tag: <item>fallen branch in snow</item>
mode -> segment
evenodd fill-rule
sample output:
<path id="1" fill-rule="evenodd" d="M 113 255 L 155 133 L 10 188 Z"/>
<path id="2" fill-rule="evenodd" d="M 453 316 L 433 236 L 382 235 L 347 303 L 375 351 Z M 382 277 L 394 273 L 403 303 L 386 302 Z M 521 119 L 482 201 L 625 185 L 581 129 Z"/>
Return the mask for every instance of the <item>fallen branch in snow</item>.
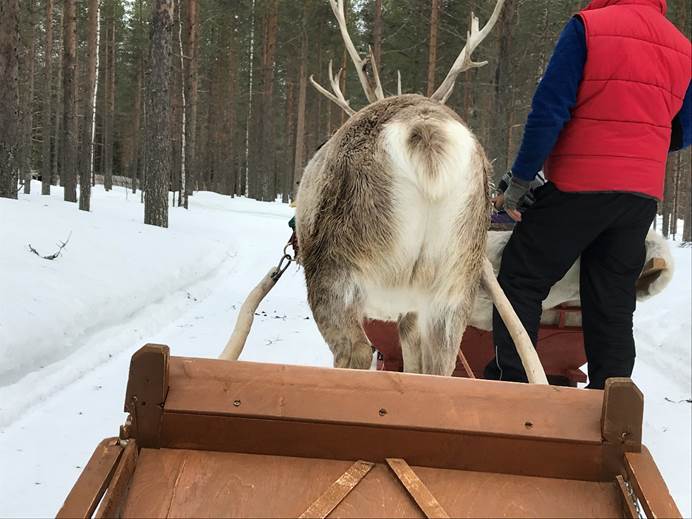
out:
<path id="1" fill-rule="evenodd" d="M 70 240 L 72 232 L 70 232 L 66 241 L 62 242 L 58 242 L 58 250 L 54 253 L 50 255 L 46 256 L 41 255 L 35 248 L 33 248 L 31 244 L 28 244 L 29 251 L 38 256 L 44 259 L 49 260 L 54 260 L 59 257 L 63 249 L 66 247 Z"/>
<path id="2" fill-rule="evenodd" d="M 692 403 L 692 398 L 690 399 L 684 399 L 676 401 L 669 398 L 670 397 L 665 397 L 664 400 L 670 403 L 676 404 L 685 403 Z"/>

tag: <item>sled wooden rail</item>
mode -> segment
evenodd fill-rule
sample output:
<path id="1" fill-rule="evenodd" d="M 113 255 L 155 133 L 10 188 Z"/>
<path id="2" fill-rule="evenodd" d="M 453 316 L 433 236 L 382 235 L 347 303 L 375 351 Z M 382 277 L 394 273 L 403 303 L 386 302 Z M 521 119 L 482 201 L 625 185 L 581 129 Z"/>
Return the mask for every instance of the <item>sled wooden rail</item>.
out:
<path id="1" fill-rule="evenodd" d="M 132 356 L 125 406 L 129 416 L 119 439 L 105 440 L 97 449 L 66 500 L 58 517 L 107 517 L 261 516 L 300 517 L 359 459 L 372 466 L 350 491 L 338 497 L 327 517 L 422 517 L 421 507 L 389 467 L 392 458 L 404 460 L 422 484 L 410 485 L 422 501 L 454 517 L 573 516 L 628 516 L 627 492 L 631 487 L 649 517 L 681 517 L 654 462 L 641 441 L 643 397 L 629 379 L 610 379 L 603 391 L 380 372 L 370 372 L 171 357 L 166 346 L 147 345 Z"/>

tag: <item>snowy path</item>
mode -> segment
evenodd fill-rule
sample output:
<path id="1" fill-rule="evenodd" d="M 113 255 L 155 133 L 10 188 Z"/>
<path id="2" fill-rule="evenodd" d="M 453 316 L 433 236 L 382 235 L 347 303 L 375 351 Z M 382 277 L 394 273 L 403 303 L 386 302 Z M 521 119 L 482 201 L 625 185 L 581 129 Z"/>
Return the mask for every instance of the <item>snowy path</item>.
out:
<path id="1" fill-rule="evenodd" d="M 0 457 L 3 466 L 19 470 L 0 470 L 0 517 L 43 517 L 55 514 L 96 444 L 104 437 L 115 435 L 124 418 L 122 407 L 130 355 L 146 342 L 170 344 L 176 355 L 214 357 L 220 353 L 235 321 L 235 311 L 249 290 L 279 258 L 282 244 L 288 237 L 287 217 L 292 210 L 269 203 L 266 209 L 245 211 L 214 202 L 217 197 L 210 195 L 211 200 L 194 200 L 192 210 L 202 214 L 217 232 L 227 236 L 233 252 L 211 249 L 221 260 L 212 271 L 192 277 L 191 283 L 140 306 L 117 324 L 110 324 L 92 333 L 77 335 L 83 342 L 77 351 L 0 389 Z M 292 267 L 262 306 L 267 315 L 258 316 L 243 357 L 250 360 L 319 365 L 329 365 L 332 357 L 322 344 L 305 302 L 302 273 Z M 301 337 L 289 348 L 288 338 Z M 242 200 L 237 204 L 241 207 L 248 202 Z"/>
<path id="2" fill-rule="evenodd" d="M 123 297 L 105 302 L 119 308 L 116 320 L 95 310 L 94 315 L 103 319 L 87 333 L 75 326 L 65 341 L 78 345 L 56 357 L 57 361 L 40 369 L 30 343 L 22 344 L 22 355 L 34 363 L 32 371 L 4 385 L 0 378 L 0 459 L 5 470 L 0 470 L 0 517 L 42 517 L 54 515 L 97 443 L 104 437 L 115 435 L 124 419 L 122 407 L 130 355 L 145 342 L 169 343 L 175 355 L 213 357 L 219 354 L 235 321 L 236 309 L 251 288 L 277 260 L 289 232 L 286 222 L 292 210 L 279 204 L 263 204 L 202 193 L 193 198 L 192 212 L 173 211 L 168 237 L 160 238 L 155 231 L 150 234 L 162 265 L 139 276 L 136 271 L 150 259 L 154 249 L 126 249 L 131 261 L 123 260 L 117 245 L 102 256 L 91 247 L 82 248 L 76 240 L 56 268 L 63 269 L 88 253 L 92 271 L 82 271 L 89 283 L 96 283 L 106 270 L 124 286 L 80 288 L 102 304 L 101 291 L 112 289 Z M 690 404 L 676 402 L 690 398 L 690 282 L 690 249 L 676 249 L 678 268 L 674 289 L 641 306 L 636 315 L 639 356 L 634 378 L 646 395 L 645 442 L 652 451 L 684 515 L 691 516 L 690 481 L 691 451 Z M 292 266 L 262 305 L 242 358 L 246 360 L 328 366 L 332 358 L 313 324 L 306 302 L 302 273 Z M 133 199 L 124 204 L 122 193 L 95 192 L 93 226 L 106 228 L 113 221 L 133 221 L 121 231 L 127 236 L 144 228 L 137 222 L 141 206 Z M 9 330 L 0 313 L 0 340 L 24 328 L 38 338 L 54 329 L 40 330 L 46 320 L 37 315 Z M 29 283 L 10 300 L 0 292 L 0 305 L 29 301 L 41 308 L 43 290 Z M 36 280 L 49 279 L 57 274 L 36 271 L 46 266 L 22 252 L 17 258 L 0 256 L 0 267 L 3 261 L 27 263 Z M 81 229 L 76 210 L 64 213 L 62 201 L 47 208 L 58 223 L 64 220 L 72 228 Z M 0 205 L 0 239 L 7 216 L 27 221 L 22 209 Z M 135 284 L 150 287 L 137 301 L 126 297 Z M 65 309 L 48 308 L 74 320 L 81 310 L 68 304 Z M 0 356 L 0 374 L 8 361 Z M 117 230 L 110 229 L 112 240 L 118 240 Z M 14 242 L 24 247 L 26 235 Z M 168 270 L 178 273 L 174 278 L 166 278 Z M 31 204 L 44 201 L 32 195 Z"/>

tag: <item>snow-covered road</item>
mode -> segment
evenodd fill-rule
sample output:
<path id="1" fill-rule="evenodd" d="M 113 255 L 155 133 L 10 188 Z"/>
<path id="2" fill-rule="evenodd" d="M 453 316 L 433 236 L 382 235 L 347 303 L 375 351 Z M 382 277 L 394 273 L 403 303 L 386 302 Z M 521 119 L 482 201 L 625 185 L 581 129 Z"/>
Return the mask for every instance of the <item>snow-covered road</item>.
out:
<path id="1" fill-rule="evenodd" d="M 130 355 L 145 342 L 169 343 L 175 355 L 214 357 L 220 353 L 235 320 L 236 310 L 250 289 L 278 259 L 289 232 L 286 223 L 293 211 L 280 204 L 265 204 L 204 193 L 194 195 L 190 212 L 173 209 L 169 231 L 141 226 L 141 204 L 121 189 L 107 194 L 97 187 L 91 215 L 78 212 L 75 206 L 63 203 L 59 191 L 48 200 L 35 194 L 16 202 L 0 201 L 0 335 L 0 517 L 42 517 L 54 515 L 97 443 L 104 437 L 115 435 L 124 419 L 122 407 Z M 638 362 L 635 377 L 646 398 L 645 437 L 684 515 L 692 515 L 690 492 L 691 440 L 690 371 L 690 249 L 675 249 L 678 266 L 674 286 L 656 300 L 642 304 L 637 313 Z M 332 359 L 316 329 L 306 303 L 302 273 L 292 266 L 262 305 L 242 358 L 248 360 L 328 366 Z M 26 252 L 26 242 L 46 250 L 72 230 L 72 237 L 63 257 L 50 263 Z"/>

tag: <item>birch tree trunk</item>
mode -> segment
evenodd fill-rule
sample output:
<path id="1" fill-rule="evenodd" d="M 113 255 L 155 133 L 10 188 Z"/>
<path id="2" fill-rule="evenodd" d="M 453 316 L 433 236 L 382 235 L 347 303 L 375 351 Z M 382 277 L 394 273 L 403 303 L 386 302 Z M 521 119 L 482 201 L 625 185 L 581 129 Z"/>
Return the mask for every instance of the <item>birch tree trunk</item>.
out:
<path id="1" fill-rule="evenodd" d="M 347 50 L 343 48 L 341 67 L 343 71 L 341 78 L 341 85 L 340 83 L 341 90 L 345 98 L 348 99 L 347 90 L 347 79 L 349 59 Z M 347 114 L 342 110 L 338 110 L 339 122 L 338 127 L 343 126 L 347 119 Z M 344 10 L 346 23 L 348 23 L 350 6 L 350 0 L 344 0 Z"/>
<path id="2" fill-rule="evenodd" d="M 673 159 L 674 163 L 673 171 L 674 173 L 673 188 L 674 190 L 672 206 L 672 211 L 670 229 L 670 233 L 675 237 L 678 232 L 679 204 L 680 198 L 680 178 L 682 173 L 681 169 L 682 165 L 682 153 L 676 153 Z"/>
<path id="3" fill-rule="evenodd" d="M 53 0 L 45 0 L 45 31 L 44 58 L 44 84 L 42 114 L 42 126 L 41 130 L 42 142 L 42 160 L 41 165 L 42 187 L 42 195 L 50 195 L 50 184 L 52 168 L 51 161 L 51 130 L 52 126 L 51 122 L 52 108 L 52 73 L 53 35 L 52 27 L 53 23 Z"/>
<path id="4" fill-rule="evenodd" d="M 171 169 L 170 136 L 170 105 L 169 88 L 172 58 L 171 45 L 171 37 L 174 15 L 173 0 L 154 0 L 150 35 L 149 68 L 145 84 L 147 121 L 146 128 L 147 162 L 145 181 L 145 224 L 168 227 L 168 203 L 167 199 Z"/>
<path id="5" fill-rule="evenodd" d="M 234 195 L 237 179 L 236 158 L 236 149 L 234 140 L 236 120 L 237 86 L 237 79 L 238 63 L 235 34 L 232 32 L 230 38 L 228 53 L 227 99 L 225 105 L 226 109 L 225 114 L 225 126 L 226 128 L 224 138 L 225 141 L 224 152 L 225 159 L 223 167 L 224 173 L 224 193 L 228 195 Z M 233 21 L 231 26 L 235 28 Z"/>
<path id="6" fill-rule="evenodd" d="M 435 82 L 436 73 L 437 55 L 438 28 L 439 24 L 439 0 L 431 0 L 430 30 L 429 39 L 428 64 L 427 75 L 427 83 L 426 94 L 429 98 L 434 92 L 436 87 Z"/>
<path id="7" fill-rule="evenodd" d="M 35 59 L 35 30 L 37 22 L 36 17 L 38 10 L 34 0 L 28 0 L 27 6 L 29 13 L 30 25 L 27 38 L 27 42 L 29 47 L 25 65 L 26 71 L 26 83 L 22 113 L 23 126 L 22 137 L 20 169 L 20 174 L 24 184 L 24 194 L 30 194 L 32 174 L 33 142 L 33 111 Z"/>
<path id="8" fill-rule="evenodd" d="M 143 75 L 143 65 L 140 57 L 138 65 L 134 105 L 133 130 L 135 137 L 133 145 L 134 146 L 133 155 L 133 161 L 130 174 L 131 178 L 131 188 L 133 193 L 136 193 L 139 174 L 141 167 L 142 158 L 141 153 L 142 144 L 140 143 L 142 120 L 141 114 L 142 112 L 142 97 Z"/>
<path id="9" fill-rule="evenodd" d="M 54 102 L 55 112 L 53 144 L 53 158 L 51 180 L 52 185 L 64 184 L 61 170 L 64 159 L 63 153 L 64 147 L 62 143 L 64 139 L 62 132 L 63 105 L 62 92 L 62 76 L 63 66 L 57 66 L 57 77 Z M 64 38 L 64 23 L 65 8 L 61 10 L 59 25 L 60 31 L 57 48 L 62 59 L 63 56 L 62 49 Z"/>
<path id="10" fill-rule="evenodd" d="M 18 0 L 0 0 L 0 77 L 3 83 L 0 93 L 0 154 L 0 197 L 7 198 L 17 198 L 19 135 L 20 130 L 19 123 L 18 63 L 19 29 L 19 9 Z"/>
<path id="11" fill-rule="evenodd" d="M 662 227 L 661 232 L 666 238 L 669 237 L 671 228 L 671 217 L 673 210 L 673 206 L 675 183 L 674 156 L 669 156 L 666 166 L 666 173 L 664 187 L 664 197 L 661 205 L 662 215 Z"/>
<path id="12" fill-rule="evenodd" d="M 104 166 L 104 189 L 109 192 L 112 188 L 114 137 L 115 95 L 115 1 L 111 0 L 110 11 L 108 19 L 107 46 L 106 50 L 107 62 L 105 81 L 106 86 L 105 93 L 104 146 L 105 161 Z"/>
<path id="13" fill-rule="evenodd" d="M 93 188 L 95 177 L 95 159 L 96 137 L 96 121 L 97 109 L 98 89 L 100 66 L 101 28 L 101 4 L 102 0 L 98 0 L 96 19 L 96 41 L 95 66 L 94 89 L 90 109 L 91 125 L 89 167 L 89 179 Z"/>
<path id="14" fill-rule="evenodd" d="M 185 77 L 185 65 L 183 43 L 182 34 L 183 30 L 182 7 L 182 1 L 178 0 L 178 47 L 180 58 L 180 84 L 181 106 L 181 133 L 180 164 L 180 189 L 178 199 L 178 205 L 188 208 L 186 192 L 187 192 L 186 183 L 187 185 L 186 174 L 186 119 L 187 115 L 186 100 Z"/>
<path id="15" fill-rule="evenodd" d="M 79 210 L 90 211 L 91 181 L 91 175 L 93 164 L 94 136 L 94 126 L 98 56 L 98 40 L 100 11 L 99 6 L 99 0 L 89 0 L 88 14 L 87 54 L 86 75 L 86 83 L 84 91 L 83 107 L 84 119 L 82 130 L 82 140 L 80 168 L 80 187 Z"/>
<path id="16" fill-rule="evenodd" d="M 261 135 L 259 152 L 262 184 L 261 189 L 261 199 L 267 201 L 273 200 L 276 194 L 275 159 L 274 126 L 275 114 L 273 108 L 274 78 L 278 24 L 278 0 L 269 0 L 267 16 L 266 38 L 263 55 L 262 108 L 260 126 L 261 124 Z"/>
<path id="17" fill-rule="evenodd" d="M 381 60 L 382 38 L 382 0 L 375 0 L 373 27 L 373 54 L 376 65 L 379 67 L 380 73 L 383 69 L 383 65 Z"/>
<path id="18" fill-rule="evenodd" d="M 253 101 L 255 96 L 254 73 L 254 55 L 255 33 L 256 0 L 251 0 L 250 22 L 250 36 L 248 44 L 248 106 L 245 129 L 245 169 L 244 174 L 241 180 L 241 193 L 246 196 L 250 196 L 251 186 L 250 174 L 254 174 L 251 165 L 251 160 L 254 160 L 251 153 L 252 141 L 251 123 L 256 109 Z"/>
<path id="19" fill-rule="evenodd" d="M 281 189 L 282 195 L 282 202 L 288 203 L 291 197 L 292 189 L 292 181 L 294 173 L 295 145 L 295 116 L 296 112 L 295 108 L 295 96 L 296 76 L 289 77 L 295 73 L 296 65 L 294 60 L 291 60 L 287 70 L 287 74 L 286 95 L 285 128 L 284 136 L 285 140 L 285 148 L 288 152 L 286 155 L 287 164 L 283 178 Z M 319 133 L 319 121 L 316 129 Z"/>
<path id="20" fill-rule="evenodd" d="M 144 57 L 146 50 L 142 45 L 138 48 L 137 81 L 136 86 L 134 127 L 133 130 L 136 136 L 134 145 L 135 167 L 132 173 L 132 192 L 136 193 L 137 188 L 143 189 L 143 185 L 145 164 L 145 150 L 144 139 L 145 141 L 144 115 L 143 83 L 145 74 L 144 67 Z M 143 9 L 143 0 L 137 0 L 137 27 L 140 32 L 144 32 Z"/>
<path id="21" fill-rule="evenodd" d="M 187 209 L 189 204 L 188 198 L 194 191 L 194 178 L 196 174 L 196 149 L 197 127 L 198 87 L 198 69 L 197 56 L 199 23 L 198 22 L 198 0 L 188 0 L 187 5 L 187 27 L 188 31 L 186 57 L 187 66 L 185 70 L 186 119 L 185 160 L 187 171 L 184 187 L 183 205 Z"/>
<path id="22" fill-rule="evenodd" d="M 499 47 L 497 64 L 495 72 L 495 92 L 493 105 L 495 116 L 490 119 L 490 127 L 491 142 L 489 159 L 496 161 L 494 167 L 496 174 L 501 175 L 505 173 L 509 166 L 508 150 L 509 146 L 509 127 L 510 113 L 513 108 L 508 100 L 513 99 L 512 64 L 510 60 L 505 57 L 509 55 L 512 46 L 514 25 L 513 21 L 517 10 L 517 0 L 507 0 L 500 15 L 495 31 L 499 36 Z"/>
<path id="23" fill-rule="evenodd" d="M 293 180 L 292 185 L 293 189 L 292 193 L 294 200 L 297 194 L 303 171 L 304 153 L 305 115 L 307 87 L 307 77 L 308 41 L 307 28 L 304 22 L 302 34 L 299 76 L 298 110 L 296 126 L 295 153 Z"/>
<path id="24" fill-rule="evenodd" d="M 64 201 L 77 202 L 77 164 L 78 122 L 76 112 L 77 91 L 76 72 L 76 0 L 65 0 L 64 4 L 63 67 L 63 119 L 64 147 L 62 173 L 64 180 Z"/>

